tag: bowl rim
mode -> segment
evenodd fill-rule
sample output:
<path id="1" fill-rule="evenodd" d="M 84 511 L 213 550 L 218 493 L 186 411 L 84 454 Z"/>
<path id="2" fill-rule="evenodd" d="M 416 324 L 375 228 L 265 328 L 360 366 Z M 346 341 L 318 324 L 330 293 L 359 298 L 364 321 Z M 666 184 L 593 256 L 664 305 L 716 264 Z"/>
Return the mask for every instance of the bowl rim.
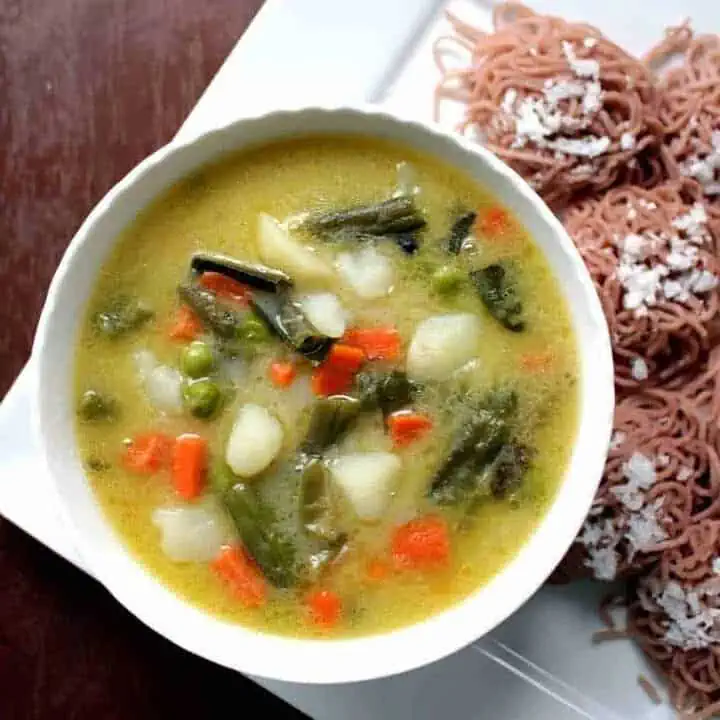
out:
<path id="1" fill-rule="evenodd" d="M 408 671 L 452 654 L 492 630 L 525 603 L 544 582 L 570 546 L 588 512 L 601 477 L 611 433 L 614 407 L 613 364 L 609 333 L 601 305 L 585 265 L 562 224 L 522 178 L 485 148 L 439 127 L 398 113 L 363 104 L 316 104 L 287 107 L 236 119 L 190 138 L 168 143 L 143 160 L 106 193 L 86 218 L 68 246 L 52 280 L 38 326 L 32 353 L 38 367 L 32 414 L 41 452 L 61 514 L 85 565 L 110 593 L 142 622 L 182 648 L 224 666 L 253 675 L 284 681 L 325 684 L 368 680 Z M 242 140 L 242 129 L 256 123 L 329 115 L 368 116 L 378 122 L 411 127 L 405 143 L 418 149 L 420 135 L 430 135 L 436 143 L 457 148 L 509 186 L 553 236 L 571 268 L 581 293 L 583 308 L 569 307 L 576 336 L 583 383 L 592 394 L 592 403 L 580 392 L 576 435 L 571 459 L 555 496 L 533 532 L 514 557 L 493 578 L 459 602 L 421 622 L 386 633 L 347 639 L 303 639 L 268 634 L 214 617 L 193 606 L 159 582 L 115 535 L 112 550 L 95 538 L 87 520 L 80 521 L 77 509 L 64 492 L 65 480 L 57 473 L 53 439 L 59 419 L 48 410 L 57 373 L 53 365 L 53 342 L 52 323 L 63 311 L 59 304 L 68 273 L 90 241 L 97 225 L 141 179 L 158 171 L 171 160 L 226 134 L 235 138 L 233 146 L 237 151 L 252 144 Z M 580 331 L 594 334 L 591 348 L 580 347 Z M 88 494 L 93 492 L 75 455 L 75 465 Z M 219 159 L 223 152 L 207 155 L 195 168 Z M 587 453 L 579 460 L 575 455 L 582 435 Z M 588 327 L 576 325 L 580 310 L 584 310 Z M 269 143 L 282 137 L 277 133 L 263 141 Z M 109 522 L 104 520 L 105 530 L 114 534 Z M 437 158 L 439 152 L 422 149 Z M 61 341 L 74 344 L 75 337 Z"/>

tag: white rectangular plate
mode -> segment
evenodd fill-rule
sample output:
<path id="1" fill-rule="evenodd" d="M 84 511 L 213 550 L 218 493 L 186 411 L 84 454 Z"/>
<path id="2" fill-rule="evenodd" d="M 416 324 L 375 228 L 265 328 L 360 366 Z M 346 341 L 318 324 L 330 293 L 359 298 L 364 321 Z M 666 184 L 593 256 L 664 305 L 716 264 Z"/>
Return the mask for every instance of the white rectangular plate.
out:
<path id="1" fill-rule="evenodd" d="M 649 672 L 636 649 L 627 641 L 594 646 L 589 639 L 599 625 L 596 610 L 602 588 L 589 584 L 562 588 L 546 587 L 488 638 L 444 661 L 399 677 L 346 686 L 312 687 L 262 680 L 257 681 L 317 720 L 435 720 L 440 717 L 450 720 L 572 720 L 576 718 L 662 720 L 674 716 L 667 707 L 654 706 L 637 684 L 638 672 Z M 365 0 L 351 3 L 338 0 L 268 0 L 177 135 L 185 139 L 233 118 L 284 105 L 319 102 L 382 102 L 423 119 L 431 119 L 433 86 L 438 76 L 430 54 L 434 39 L 448 30 L 442 11 L 449 5 L 462 17 L 489 25 L 492 0 Z M 32 439 L 29 397 L 34 379 L 30 362 L 0 406 L 0 513 L 75 564 L 82 564 L 64 531 Z M 689 16 L 702 31 L 720 32 L 720 14 L 715 0 L 665 0 L 651 4 L 637 0 L 608 0 L 584 4 L 571 0 L 530 0 L 527 4 L 537 10 L 595 24 L 629 50 L 641 54 L 661 36 L 663 29 Z"/>

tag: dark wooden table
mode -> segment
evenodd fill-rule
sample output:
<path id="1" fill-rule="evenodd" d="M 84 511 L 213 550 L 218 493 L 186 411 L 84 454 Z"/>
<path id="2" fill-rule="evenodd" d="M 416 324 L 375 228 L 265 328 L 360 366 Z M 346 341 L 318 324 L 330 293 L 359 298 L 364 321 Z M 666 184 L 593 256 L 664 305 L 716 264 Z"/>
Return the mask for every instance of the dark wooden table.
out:
<path id="1" fill-rule="evenodd" d="M 49 281 L 66 245 L 84 217 L 105 191 L 143 157 L 171 138 L 258 9 L 263 0 L 0 0 L 0 396 L 4 395 L 28 357 L 35 326 Z M 0 518 L 0 720 L 126 720 L 239 717 L 247 715 L 302 717 L 251 682 L 181 651 L 137 622 L 96 583 Z"/>

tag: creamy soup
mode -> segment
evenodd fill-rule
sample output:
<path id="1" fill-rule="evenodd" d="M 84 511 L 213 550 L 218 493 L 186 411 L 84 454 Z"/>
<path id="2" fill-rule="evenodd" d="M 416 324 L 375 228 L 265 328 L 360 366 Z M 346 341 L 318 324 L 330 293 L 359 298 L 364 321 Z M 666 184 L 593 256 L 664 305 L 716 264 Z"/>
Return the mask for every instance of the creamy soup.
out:
<path id="1" fill-rule="evenodd" d="M 464 599 L 508 564 L 534 531 L 561 483 L 576 432 L 578 360 L 566 303 L 543 255 L 517 219 L 494 199 L 492 191 L 438 160 L 402 146 L 368 139 L 324 136 L 302 138 L 247 150 L 196 172 L 149 206 L 119 239 L 99 276 L 76 347 L 77 445 L 95 494 L 113 527 L 140 562 L 183 598 L 211 613 L 263 631 L 296 636 L 336 637 L 372 634 L 415 623 Z"/>

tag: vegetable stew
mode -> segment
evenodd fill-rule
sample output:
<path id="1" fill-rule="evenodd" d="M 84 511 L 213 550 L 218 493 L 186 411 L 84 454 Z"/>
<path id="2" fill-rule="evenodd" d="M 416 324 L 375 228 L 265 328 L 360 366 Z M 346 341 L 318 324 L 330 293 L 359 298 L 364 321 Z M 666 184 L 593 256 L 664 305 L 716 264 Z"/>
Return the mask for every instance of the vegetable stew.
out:
<path id="1" fill-rule="evenodd" d="M 122 235 L 100 274 L 78 342 L 75 381 L 78 445 L 91 484 L 111 523 L 134 554 L 175 592 L 209 612 L 264 631 L 299 636 L 335 637 L 371 634 L 414 623 L 463 599 L 504 567 L 528 539 L 559 487 L 575 436 L 578 373 L 575 340 L 562 293 L 543 256 L 516 218 L 469 178 L 437 160 L 401 146 L 351 137 L 307 137 L 251 149 L 194 173 L 148 207 Z"/>

